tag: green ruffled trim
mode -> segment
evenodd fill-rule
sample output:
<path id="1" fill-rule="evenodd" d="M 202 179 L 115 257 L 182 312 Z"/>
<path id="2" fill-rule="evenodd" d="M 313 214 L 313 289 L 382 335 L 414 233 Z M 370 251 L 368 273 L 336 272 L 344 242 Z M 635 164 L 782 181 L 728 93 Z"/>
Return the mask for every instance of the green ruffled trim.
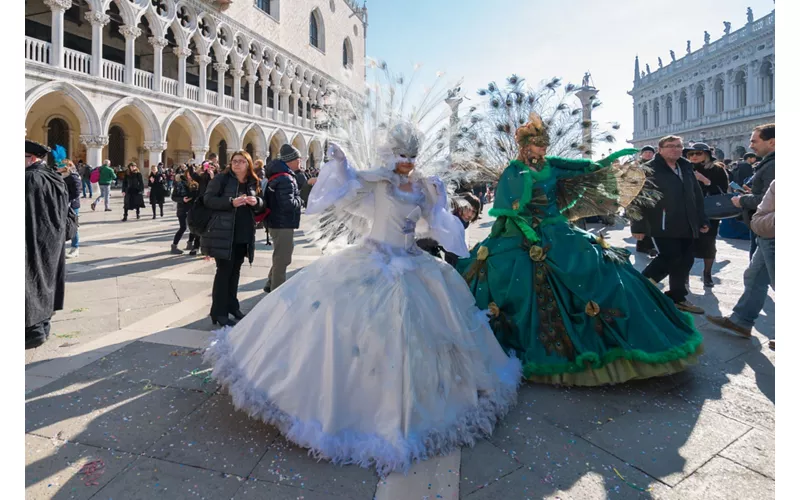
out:
<path id="1" fill-rule="evenodd" d="M 525 378 L 535 375 L 554 375 L 564 373 L 578 373 L 586 370 L 588 366 L 595 369 L 601 368 L 621 358 L 651 364 L 662 364 L 686 358 L 696 353 L 703 341 L 702 336 L 695 326 L 693 317 L 687 313 L 679 312 L 693 332 L 685 343 L 657 353 L 648 353 L 639 349 L 629 350 L 615 348 L 605 353 L 602 357 L 593 351 L 579 355 L 574 362 L 558 364 L 546 364 L 528 363 L 524 365 L 523 370 Z"/>
<path id="2" fill-rule="evenodd" d="M 499 218 L 494 224 L 489 237 L 501 237 L 503 232 L 506 228 L 508 223 L 512 223 L 530 242 L 537 242 L 541 240 L 533 229 L 523 217 L 518 215 L 512 210 L 501 209 L 497 211 L 505 212 L 497 217 L 505 217 L 504 222 L 501 227 Z M 495 228 L 499 228 L 496 231 Z"/>

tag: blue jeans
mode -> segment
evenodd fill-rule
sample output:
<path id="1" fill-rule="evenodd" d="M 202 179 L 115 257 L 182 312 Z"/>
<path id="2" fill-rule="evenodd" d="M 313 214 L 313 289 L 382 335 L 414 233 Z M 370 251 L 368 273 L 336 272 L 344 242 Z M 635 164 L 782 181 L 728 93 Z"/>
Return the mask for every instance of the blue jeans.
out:
<path id="1" fill-rule="evenodd" d="M 92 189 L 92 185 L 89 179 L 83 179 L 82 182 L 82 196 L 85 197 L 88 195 L 86 193 L 88 185 L 89 197 L 89 198 L 93 198 Z"/>
<path id="2" fill-rule="evenodd" d="M 110 184 L 99 184 L 100 190 L 100 195 L 94 202 L 96 206 L 99 203 L 101 199 L 104 201 L 105 208 L 108 209 L 109 207 L 110 191 L 111 187 Z"/>
<path id="3" fill-rule="evenodd" d="M 762 309 L 768 294 L 768 289 L 771 284 L 774 290 L 775 280 L 775 239 L 765 239 L 759 237 L 757 248 L 743 277 L 745 290 L 734 308 L 730 319 L 738 325 L 748 328 L 752 328 Z"/>
<path id="4" fill-rule="evenodd" d="M 72 237 L 71 243 L 71 247 L 77 249 L 79 246 L 79 235 L 77 230 L 73 239 Z M 72 209 L 76 215 L 79 215 L 80 208 L 73 208 Z"/>
<path id="5" fill-rule="evenodd" d="M 754 232 L 750 231 L 750 243 L 751 241 L 749 252 L 749 258 L 752 260 L 754 254 L 758 244 L 758 240 L 759 238 Z"/>

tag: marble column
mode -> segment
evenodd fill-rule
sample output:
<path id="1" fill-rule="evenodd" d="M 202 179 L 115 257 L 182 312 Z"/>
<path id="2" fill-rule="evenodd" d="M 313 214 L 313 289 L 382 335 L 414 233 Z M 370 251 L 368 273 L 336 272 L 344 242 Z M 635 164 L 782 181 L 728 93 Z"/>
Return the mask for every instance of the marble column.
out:
<path id="1" fill-rule="evenodd" d="M 134 26 L 122 25 L 119 31 L 125 38 L 125 65 L 124 84 L 133 85 L 134 81 L 135 59 L 135 41 L 137 37 L 141 35 L 142 31 L 139 27 Z"/>
<path id="2" fill-rule="evenodd" d="M 158 165 L 161 160 L 162 153 L 167 149 L 167 142 L 145 142 L 143 146 L 148 153 L 149 167 L 154 165 Z"/>
<path id="3" fill-rule="evenodd" d="M 267 118 L 268 110 L 268 96 L 269 80 L 267 79 L 260 80 L 262 95 L 262 102 L 261 115 L 263 118 Z"/>
<path id="4" fill-rule="evenodd" d="M 195 158 L 194 159 L 196 164 L 200 164 L 206 159 L 206 155 L 209 149 L 207 146 L 200 147 L 196 147 L 192 146 L 192 152 Z"/>
<path id="5" fill-rule="evenodd" d="M 258 78 L 255 74 L 251 74 L 247 76 L 248 88 L 248 96 L 249 100 L 248 105 L 248 113 L 252 115 L 255 114 L 255 84 Z"/>
<path id="6" fill-rule="evenodd" d="M 279 119 L 278 114 L 280 107 L 280 98 L 281 100 L 280 88 L 277 86 L 272 86 L 271 88 L 273 92 L 273 102 L 272 115 L 272 119 L 277 122 Z"/>
<path id="7" fill-rule="evenodd" d="M 207 103 L 207 66 L 212 62 L 212 58 L 207 55 L 198 55 L 195 59 L 199 65 L 199 103 Z"/>
<path id="8" fill-rule="evenodd" d="M 163 50 L 168 44 L 166 37 L 148 37 L 148 41 L 153 48 L 154 54 L 153 85 L 152 90 L 159 93 L 163 92 L 162 85 L 162 72 Z"/>
<path id="9" fill-rule="evenodd" d="M 298 104 L 299 99 L 300 95 L 296 93 L 292 93 L 289 98 L 292 99 L 293 104 L 295 113 L 294 114 L 292 123 L 296 126 L 300 126 L 302 122 L 303 111 Z"/>
<path id="10" fill-rule="evenodd" d="M 289 123 L 289 99 L 291 91 L 287 89 L 281 89 L 279 94 L 280 98 L 282 113 L 282 117 L 281 121 L 285 123 Z"/>
<path id="11" fill-rule="evenodd" d="M 90 11 L 85 13 L 85 19 L 92 25 L 92 52 L 91 75 L 97 77 L 102 77 L 102 69 L 103 27 L 110 22 L 110 16 L 99 12 Z"/>
<path id="12" fill-rule="evenodd" d="M 187 59 L 192 53 L 189 48 L 175 47 L 172 52 L 178 57 L 178 85 L 177 96 L 180 98 L 186 98 L 186 65 Z"/>
<path id="13" fill-rule="evenodd" d="M 64 12 L 72 7 L 72 0 L 45 0 L 44 2 L 51 10 L 51 43 L 50 64 L 55 67 L 62 68 L 64 65 Z"/>
<path id="14" fill-rule="evenodd" d="M 220 107 L 224 107 L 224 101 L 225 93 L 224 95 L 225 83 L 225 73 L 229 68 L 229 64 L 219 63 L 214 64 L 214 69 L 218 72 L 217 77 L 218 84 L 217 99 L 218 100 L 217 105 Z"/>
<path id="15" fill-rule="evenodd" d="M 759 104 L 765 101 L 758 95 L 760 94 L 758 74 L 760 67 L 760 61 L 751 61 L 747 67 L 747 76 L 746 80 L 747 84 L 746 93 L 747 106 Z"/>
<path id="16" fill-rule="evenodd" d="M 86 147 L 87 151 L 86 163 L 93 167 L 99 167 L 102 163 L 102 151 L 105 146 L 108 145 L 109 140 L 108 136 L 102 136 L 80 135 L 80 142 Z"/>
<path id="17" fill-rule="evenodd" d="M 230 71 L 232 76 L 233 98 L 234 103 L 233 110 L 236 112 L 240 112 L 241 108 L 241 80 L 245 73 L 242 69 L 234 69 Z"/>

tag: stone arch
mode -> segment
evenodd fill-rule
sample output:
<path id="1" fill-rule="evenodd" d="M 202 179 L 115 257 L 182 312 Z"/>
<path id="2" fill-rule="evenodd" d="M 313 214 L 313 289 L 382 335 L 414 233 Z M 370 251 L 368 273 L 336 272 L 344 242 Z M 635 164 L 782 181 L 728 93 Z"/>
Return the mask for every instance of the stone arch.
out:
<path id="1" fill-rule="evenodd" d="M 270 136 L 268 143 L 268 157 L 271 159 L 275 159 L 278 154 L 280 146 L 284 144 L 288 144 L 289 142 L 288 138 L 285 132 L 281 129 L 277 128 Z"/>
<path id="2" fill-rule="evenodd" d="M 299 132 L 294 135 L 290 143 L 299 150 L 303 158 L 307 158 L 308 149 L 307 142 L 304 136 Z"/>
<path id="3" fill-rule="evenodd" d="M 313 137 L 309 143 L 308 148 L 308 156 L 309 166 L 316 167 L 320 167 L 322 162 L 324 158 L 324 152 L 322 143 L 319 137 Z"/>
<path id="4" fill-rule="evenodd" d="M 103 135 L 107 134 L 112 120 L 117 113 L 124 108 L 129 106 L 137 111 L 134 114 L 143 121 L 142 126 L 144 133 L 144 140 L 148 142 L 161 142 L 163 136 L 160 123 L 151 107 L 144 101 L 137 97 L 126 97 L 117 101 L 109 107 L 103 115 L 102 124 Z"/>
<path id="5" fill-rule="evenodd" d="M 205 129 L 201 121 L 195 112 L 187 108 L 179 108 L 172 112 L 166 119 L 162 127 L 163 137 L 163 141 L 167 141 L 167 134 L 170 126 L 174 120 L 180 116 L 184 116 L 187 120 L 191 128 L 191 134 L 193 146 L 197 148 L 202 147 L 207 147 L 208 144 Z"/>
<path id="6" fill-rule="evenodd" d="M 249 132 L 254 132 L 256 139 L 256 143 L 253 145 L 256 152 L 266 152 L 268 147 L 267 137 L 261 126 L 255 123 L 251 123 L 245 127 L 240 136 L 240 143 L 243 149 L 246 145 L 246 138 Z"/>
<path id="7" fill-rule="evenodd" d="M 220 116 L 211 123 L 206 132 L 205 145 L 210 143 L 211 136 L 217 126 L 219 125 L 221 129 L 221 134 L 225 140 L 229 149 L 232 151 L 239 149 L 241 145 L 238 138 L 240 137 L 234 124 L 230 118 L 224 116 Z"/>
<path id="8" fill-rule="evenodd" d="M 107 128 L 103 128 L 97 112 L 91 102 L 82 91 L 72 84 L 62 81 L 52 81 L 40 85 L 31 89 L 26 92 L 26 100 L 25 115 L 27 116 L 34 104 L 43 97 L 51 93 L 58 92 L 70 98 L 65 102 L 78 118 L 80 125 L 82 135 L 91 135 L 93 136 L 104 135 Z"/>

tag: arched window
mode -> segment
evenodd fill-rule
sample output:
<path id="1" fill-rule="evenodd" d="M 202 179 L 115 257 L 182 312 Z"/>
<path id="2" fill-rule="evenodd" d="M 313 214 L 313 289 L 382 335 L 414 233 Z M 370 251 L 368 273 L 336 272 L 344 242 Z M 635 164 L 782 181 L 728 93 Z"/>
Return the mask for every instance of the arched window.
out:
<path id="1" fill-rule="evenodd" d="M 121 127 L 115 125 L 110 128 L 109 133 L 108 158 L 111 162 L 112 166 L 126 166 L 125 155 L 125 134 Z"/>
<path id="2" fill-rule="evenodd" d="M 660 126 L 660 106 L 658 100 L 656 100 L 655 102 L 654 100 L 653 113 L 653 117 L 654 127 L 656 128 Z"/>
<path id="3" fill-rule="evenodd" d="M 322 17 L 319 9 L 315 9 L 309 16 L 309 38 L 310 44 L 324 52 L 325 50 L 325 31 Z"/>
<path id="4" fill-rule="evenodd" d="M 267 92 L 267 105 L 270 109 L 275 107 L 275 98 L 274 93 L 271 87 L 268 87 Z"/>
<path id="5" fill-rule="evenodd" d="M 705 106 L 705 96 L 704 89 L 702 85 L 698 85 L 695 98 L 696 104 L 697 114 L 697 118 L 701 118 L 704 116 Z"/>
<path id="6" fill-rule="evenodd" d="M 647 130 L 648 128 L 648 113 L 647 108 L 645 105 L 642 110 L 642 130 Z"/>
<path id="7" fill-rule="evenodd" d="M 70 155 L 69 132 L 69 127 L 66 121 L 60 118 L 54 118 L 48 123 L 47 140 L 47 145 L 53 150 L 57 144 L 61 146 L 65 149 L 68 159 Z M 49 165 L 54 166 L 54 161 L 52 154 L 48 154 L 47 160 Z"/>
<path id="8" fill-rule="evenodd" d="M 245 150 L 251 157 L 255 162 L 254 150 L 254 147 L 252 143 L 253 142 L 248 142 L 245 148 Z"/>
<path id="9" fill-rule="evenodd" d="M 721 77 L 716 79 L 714 86 L 714 91 L 715 107 L 714 109 L 715 113 L 720 113 L 724 111 L 724 83 Z"/>
<path id="10" fill-rule="evenodd" d="M 761 101 L 765 103 L 772 102 L 774 101 L 774 68 L 772 62 L 766 59 L 762 64 L 759 72 L 761 84 Z"/>
<path id="11" fill-rule="evenodd" d="M 228 163 L 227 150 L 227 144 L 224 139 L 219 141 L 218 148 L 218 161 L 221 168 L 226 168 Z"/>
<path id="12" fill-rule="evenodd" d="M 736 108 L 744 107 L 747 105 L 746 92 L 746 75 L 744 71 L 739 71 L 736 75 L 734 81 L 734 93 L 736 100 Z"/>
<path id="13" fill-rule="evenodd" d="M 666 118 L 666 122 L 667 126 L 672 124 L 673 109 L 673 105 L 672 96 L 668 96 L 666 101 L 665 110 Z"/>
<path id="14" fill-rule="evenodd" d="M 353 64 L 352 46 L 349 38 L 345 38 L 343 42 L 342 53 L 342 63 L 344 67 L 349 69 L 352 68 Z"/>
<path id="15" fill-rule="evenodd" d="M 688 117 L 688 100 L 687 95 L 684 90 L 681 94 L 679 103 L 680 107 L 680 114 L 679 114 L 681 122 L 686 121 Z"/>
<path id="16" fill-rule="evenodd" d="M 296 102 L 296 105 L 297 115 L 302 118 L 303 116 L 303 108 L 301 100 L 298 98 Z"/>

